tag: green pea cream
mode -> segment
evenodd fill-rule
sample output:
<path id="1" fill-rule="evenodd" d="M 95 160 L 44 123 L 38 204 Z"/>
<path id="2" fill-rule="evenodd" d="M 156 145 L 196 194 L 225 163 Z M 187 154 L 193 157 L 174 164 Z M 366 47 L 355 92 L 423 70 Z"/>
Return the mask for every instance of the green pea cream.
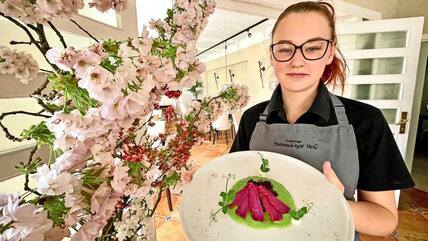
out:
<path id="1" fill-rule="evenodd" d="M 279 221 L 275 222 L 272 221 L 266 211 L 264 214 L 265 218 L 263 222 L 253 220 L 250 211 L 247 215 L 245 219 L 237 215 L 235 212 L 238 207 L 236 207 L 228 209 L 227 213 L 232 219 L 238 223 L 254 228 L 258 229 L 281 228 L 288 227 L 291 223 L 291 217 L 289 213 L 283 215 L 283 219 Z M 270 181 L 272 184 L 273 190 L 278 193 L 277 198 L 289 206 L 292 211 L 296 209 L 294 201 L 291 195 L 285 187 L 281 184 L 271 179 L 264 177 L 256 176 L 252 176 L 238 181 L 231 187 L 231 191 L 236 194 L 240 190 L 245 187 L 245 186 L 249 180 L 260 181 Z M 233 200 L 235 196 L 230 199 Z"/>

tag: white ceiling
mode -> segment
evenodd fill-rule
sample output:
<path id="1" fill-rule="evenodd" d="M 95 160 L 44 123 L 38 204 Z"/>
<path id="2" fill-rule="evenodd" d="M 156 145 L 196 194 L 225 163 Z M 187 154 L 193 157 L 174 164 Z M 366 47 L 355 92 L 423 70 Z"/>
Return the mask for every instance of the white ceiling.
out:
<path id="1" fill-rule="evenodd" d="M 227 42 L 227 54 L 269 38 L 270 32 L 275 22 L 275 20 L 286 7 L 298 1 L 299 0 L 217 0 L 217 6 L 214 13 L 209 18 L 207 26 L 202 33 L 197 43 L 197 49 L 201 52 L 243 30 L 267 17 L 269 20 L 250 30 L 252 36 L 250 40 L 245 33 L 241 34 Z M 362 8 L 358 6 L 347 3 L 341 0 L 335 0 L 335 5 L 336 13 L 338 22 L 349 21 L 357 21 L 363 18 L 370 19 L 381 19 L 380 13 L 374 11 Z M 224 55 L 225 51 L 224 43 L 217 47 L 199 56 L 202 61 L 207 61 Z"/>

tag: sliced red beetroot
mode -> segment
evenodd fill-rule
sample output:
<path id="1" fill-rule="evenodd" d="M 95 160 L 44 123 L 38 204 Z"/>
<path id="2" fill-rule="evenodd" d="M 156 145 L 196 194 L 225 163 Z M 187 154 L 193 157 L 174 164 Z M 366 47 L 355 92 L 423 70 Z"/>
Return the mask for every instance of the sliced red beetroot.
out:
<path id="1" fill-rule="evenodd" d="M 263 208 L 261 204 L 259 195 L 258 190 L 256 185 L 255 185 L 251 182 L 250 181 L 247 185 L 247 187 L 249 191 L 249 203 L 250 209 L 252 216 L 255 221 L 264 221 L 264 213 Z"/>
<path id="2" fill-rule="evenodd" d="M 238 206 L 238 207 L 235 213 L 239 216 L 243 218 L 246 218 L 246 216 L 249 210 L 249 192 L 247 188 L 245 187 L 237 193 L 232 203 L 230 205 L 229 203 L 229 208 L 234 208 L 232 207 Z"/>
<path id="3" fill-rule="evenodd" d="M 282 215 L 287 212 L 285 207 L 288 207 L 279 200 L 268 190 L 263 186 L 257 186 L 262 203 L 264 208 L 272 221 L 279 221 L 283 219 Z M 278 205 L 278 210 L 277 208 Z"/>
<path id="4" fill-rule="evenodd" d="M 255 221 L 264 221 L 264 212 L 266 211 L 272 221 L 278 221 L 283 219 L 282 215 L 289 212 L 290 208 L 275 196 L 270 189 L 263 185 L 258 185 L 258 183 L 255 184 L 253 181 L 249 181 L 246 186 L 239 191 L 235 196 L 233 202 L 229 204 L 229 208 L 238 207 L 235 213 L 242 218 L 245 218 L 250 210 L 252 217 Z"/>
<path id="5" fill-rule="evenodd" d="M 270 204 L 271 205 L 280 213 L 282 214 L 287 213 L 290 211 L 290 208 L 284 203 L 275 196 L 272 193 L 272 192 L 267 189 L 263 186 L 258 186 L 260 197 L 265 196 L 266 196 Z"/>
<path id="6" fill-rule="evenodd" d="M 246 195 L 248 196 L 244 199 L 239 204 L 237 209 L 235 213 L 239 216 L 245 219 L 249 211 L 250 206 L 249 203 L 249 199 L 248 197 L 249 195 Z M 247 193 L 248 194 L 248 191 Z"/>
<path id="7" fill-rule="evenodd" d="M 233 202 L 230 205 L 229 203 L 229 208 L 232 208 L 238 205 L 239 207 L 240 203 L 241 203 L 246 200 L 248 203 L 248 190 L 245 186 L 244 188 L 237 192 L 237 193 L 234 198 Z"/>
<path id="8" fill-rule="evenodd" d="M 260 196 L 260 198 L 262 202 L 264 208 L 268 214 L 271 220 L 273 221 L 277 221 L 282 220 L 283 217 L 282 216 L 280 212 L 279 212 L 270 204 L 268 199 L 267 196 L 263 195 L 264 196 Z"/>

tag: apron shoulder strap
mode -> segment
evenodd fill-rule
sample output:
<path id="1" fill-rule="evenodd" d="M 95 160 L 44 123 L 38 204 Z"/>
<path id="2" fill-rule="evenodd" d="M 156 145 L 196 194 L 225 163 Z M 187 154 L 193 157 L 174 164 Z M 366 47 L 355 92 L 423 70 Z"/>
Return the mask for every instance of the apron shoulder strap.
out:
<path id="1" fill-rule="evenodd" d="M 260 114 L 259 119 L 259 121 L 264 122 L 266 122 L 268 114 L 268 110 L 269 104 L 268 104 L 262 114 Z"/>
<path id="2" fill-rule="evenodd" d="M 331 93 L 329 93 L 330 97 L 332 101 L 336 117 L 339 125 L 342 124 L 349 124 L 348 118 L 347 118 L 344 106 L 342 102 L 340 101 L 338 97 Z"/>

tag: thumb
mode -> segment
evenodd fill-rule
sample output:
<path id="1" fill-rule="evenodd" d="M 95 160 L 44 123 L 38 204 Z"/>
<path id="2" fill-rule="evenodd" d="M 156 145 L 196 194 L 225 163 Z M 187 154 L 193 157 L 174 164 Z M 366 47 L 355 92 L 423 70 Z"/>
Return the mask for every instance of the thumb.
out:
<path id="1" fill-rule="evenodd" d="M 333 169 L 332 169 L 330 161 L 325 161 L 323 164 L 323 171 L 324 175 L 328 181 L 337 187 L 342 194 L 344 193 L 344 186 L 340 180 L 337 176 Z"/>

